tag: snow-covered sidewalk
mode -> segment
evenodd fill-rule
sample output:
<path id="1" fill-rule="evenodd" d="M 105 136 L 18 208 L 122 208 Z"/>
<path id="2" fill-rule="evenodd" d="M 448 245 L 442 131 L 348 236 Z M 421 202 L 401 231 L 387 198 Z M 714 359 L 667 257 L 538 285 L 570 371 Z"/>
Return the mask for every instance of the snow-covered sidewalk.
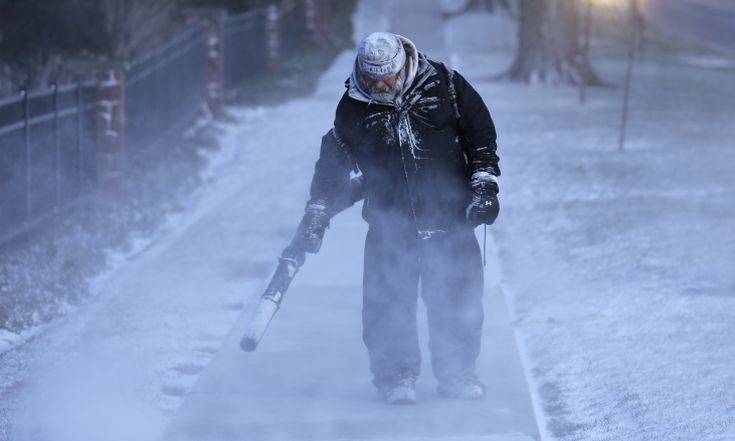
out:
<path id="1" fill-rule="evenodd" d="M 166 440 L 342 440 L 371 439 L 400 440 L 429 439 L 521 441 L 538 439 L 537 427 L 505 300 L 500 289 L 497 259 L 491 259 L 488 268 L 485 303 L 487 313 L 483 349 L 477 374 L 488 384 L 488 398 L 480 403 L 439 399 L 426 355 L 418 387 L 419 402 L 416 406 L 398 407 L 383 405 L 370 382 L 367 355 L 363 347 L 360 327 L 362 248 L 366 227 L 357 208 L 334 219 L 319 255 L 310 257 L 289 291 L 285 304 L 256 352 L 247 355 L 238 348 L 244 321 L 238 324 L 192 390 L 167 431 Z M 430 30 L 440 24 L 437 5 L 419 1 L 381 7 L 374 2 L 362 2 L 356 17 L 357 35 L 383 23 L 409 23 L 414 30 L 410 35 L 434 50 L 443 50 L 443 35 L 438 39 Z M 315 97 L 286 106 L 308 112 L 315 135 L 325 131 L 342 90 L 341 85 L 354 60 L 354 54 L 347 53 L 338 59 L 323 79 Z M 423 353 L 428 356 L 425 320 L 423 310 L 419 322 Z M 398 21 L 408 10 L 415 13 L 410 21 Z M 284 108 L 278 108 L 271 115 L 278 115 Z"/>
<path id="2" fill-rule="evenodd" d="M 235 327 L 186 399 L 167 432 L 165 440 L 279 440 L 419 440 L 428 439 L 506 441 L 531 441 L 537 439 L 537 429 L 505 302 L 498 285 L 497 261 L 490 262 L 485 300 L 486 320 L 483 351 L 478 363 L 478 373 L 488 386 L 488 397 L 480 403 L 441 399 L 437 395 L 428 360 L 427 333 L 423 308 L 419 318 L 424 363 L 417 390 L 419 402 L 416 406 L 388 406 L 382 403 L 370 382 L 367 354 L 363 346 L 360 323 L 361 294 L 362 242 L 366 228 L 356 208 L 336 218 L 319 255 L 311 258 L 297 277 L 282 308 L 256 352 L 247 354 L 241 351 L 238 344 L 243 332 L 243 321 Z"/>
<path id="3" fill-rule="evenodd" d="M 260 349 L 254 354 L 241 353 L 237 344 L 243 322 L 275 266 L 276 256 L 289 239 L 302 213 L 321 137 L 331 126 L 335 106 L 343 91 L 343 82 L 351 67 L 354 54 L 344 53 L 325 74 L 314 96 L 267 109 L 232 109 L 236 123 L 221 125 L 223 151 L 215 156 L 210 181 L 197 192 L 186 212 L 176 217 L 134 255 L 94 282 L 95 300 L 56 323 L 40 337 L 4 356 L 2 368 L 7 416 L 13 419 L 8 437 L 14 440 L 155 440 L 164 434 L 171 439 L 305 439 L 488 435 L 497 434 L 508 440 L 536 439 L 537 430 L 506 307 L 497 283 L 497 262 L 491 261 L 487 286 L 487 328 L 479 373 L 489 385 L 489 398 L 482 403 L 461 403 L 437 399 L 428 365 L 419 385 L 420 406 L 399 409 L 380 404 L 372 387 L 360 327 L 362 241 L 366 228 L 357 208 L 341 215 L 334 223 L 321 253 L 309 259 Z M 363 1 L 356 18 L 356 35 L 362 35 L 406 13 L 390 3 Z M 441 50 L 442 40 L 431 33 L 438 20 L 438 5 L 416 1 L 403 5 L 423 12 L 409 23 L 432 50 Z"/>

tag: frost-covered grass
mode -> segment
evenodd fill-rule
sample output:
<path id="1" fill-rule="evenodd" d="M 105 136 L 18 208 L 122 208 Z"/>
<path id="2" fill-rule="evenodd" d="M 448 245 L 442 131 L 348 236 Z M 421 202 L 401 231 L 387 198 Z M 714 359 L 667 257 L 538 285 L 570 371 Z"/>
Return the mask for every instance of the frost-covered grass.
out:
<path id="1" fill-rule="evenodd" d="M 735 439 L 735 175 L 735 66 L 733 60 L 705 51 L 699 45 L 658 34 L 651 26 L 642 57 L 635 65 L 627 143 L 623 152 L 617 151 L 626 60 L 621 28 L 602 39 L 593 40 L 593 66 L 612 87 L 590 89 L 588 105 L 581 107 L 574 87 L 530 86 L 479 80 L 508 66 L 512 54 L 478 47 L 455 49 L 458 63 L 488 102 L 498 127 L 501 163 L 501 216 L 492 231 L 498 245 L 505 291 L 513 306 L 516 327 L 541 422 L 549 440 L 603 440 L 650 441 Z M 457 40 L 469 39 L 483 31 L 466 18 L 458 18 L 447 32 Z"/>
<path id="2" fill-rule="evenodd" d="M 100 291 L 93 288 L 93 281 L 117 269 L 127 260 L 145 249 L 159 234 L 167 219 L 181 211 L 187 196 L 207 177 L 201 174 L 215 146 L 211 131 L 215 128 L 206 117 L 190 128 L 180 142 L 169 145 L 168 160 L 142 168 L 132 168 L 126 179 L 125 197 L 113 204 L 94 199 L 88 200 L 78 209 L 33 232 L 31 236 L 17 240 L 0 255 L 0 285 L 3 291 L 0 297 L 0 416 L 0 439 L 10 439 L 10 422 L 19 404 L 18 399 L 32 375 L 34 362 L 49 349 L 43 340 L 63 328 L 64 321 L 73 323 L 85 320 L 85 311 L 99 301 Z M 118 320 L 113 316 L 107 320 Z"/>
<path id="3" fill-rule="evenodd" d="M 695 59 L 651 52 L 636 66 L 628 138 L 624 152 L 616 151 L 622 92 L 619 88 L 592 90 L 588 106 L 580 106 L 575 89 L 484 83 L 478 86 L 494 110 L 499 130 L 503 171 L 500 220 L 493 230 L 499 247 L 504 283 L 514 304 L 516 323 L 530 367 L 532 387 L 542 407 L 552 440 L 723 440 L 735 438 L 735 266 L 735 152 L 732 148 L 735 131 L 735 69 L 727 63 L 702 63 Z M 604 78 L 622 85 L 624 61 L 598 58 L 595 64 Z"/>
<path id="4" fill-rule="evenodd" d="M 144 162 L 130 162 L 125 179 L 124 195 L 119 199 L 104 195 L 90 195 L 24 236 L 4 246 L 0 252 L 0 328 L 8 332 L 17 333 L 42 324 L 65 313 L 87 297 L 88 291 L 87 279 L 115 263 L 109 260 L 111 255 L 134 253 L 137 244 L 153 233 L 167 215 L 180 210 L 183 197 L 199 184 L 198 173 L 206 162 L 201 153 L 216 146 L 207 119 L 201 119 L 189 129 L 184 137 L 171 143 L 165 150 L 165 159 L 148 157 Z"/>

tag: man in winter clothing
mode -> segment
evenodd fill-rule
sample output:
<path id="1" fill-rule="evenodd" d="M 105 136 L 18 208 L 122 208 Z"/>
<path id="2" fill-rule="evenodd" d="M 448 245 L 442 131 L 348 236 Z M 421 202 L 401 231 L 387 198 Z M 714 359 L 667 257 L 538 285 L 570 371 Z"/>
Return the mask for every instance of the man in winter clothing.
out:
<path id="1" fill-rule="evenodd" d="M 422 55 L 408 38 L 380 31 L 367 36 L 359 46 L 354 68 L 337 108 L 334 126 L 323 138 L 304 218 L 304 241 L 309 252 L 317 252 L 329 220 L 329 209 L 349 183 L 351 172 L 361 172 L 364 179 L 363 218 L 370 224 L 365 246 L 363 290 L 363 337 L 369 353 L 373 382 L 387 403 L 415 403 L 414 381 L 419 374 L 421 356 L 418 344 L 416 313 L 419 282 L 428 317 L 432 366 L 442 396 L 477 400 L 484 395 L 484 387 L 475 375 L 475 361 L 479 353 L 483 318 L 482 300 L 483 278 L 480 248 L 474 234 L 474 226 L 493 223 L 498 215 L 498 162 L 495 127 L 482 98 L 460 74 Z"/>

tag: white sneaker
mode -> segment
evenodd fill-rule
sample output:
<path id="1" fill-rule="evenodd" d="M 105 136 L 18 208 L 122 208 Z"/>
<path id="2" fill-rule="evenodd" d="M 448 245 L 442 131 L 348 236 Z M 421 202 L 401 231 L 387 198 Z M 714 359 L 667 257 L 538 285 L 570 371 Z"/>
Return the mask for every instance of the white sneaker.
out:
<path id="1" fill-rule="evenodd" d="M 483 398 L 487 389 L 477 378 L 472 377 L 468 378 L 463 378 L 453 382 L 440 384 L 437 389 L 440 395 L 446 398 L 450 398 L 468 400 L 478 400 Z"/>
<path id="2" fill-rule="evenodd" d="M 415 382 L 415 378 L 404 378 L 393 384 L 382 386 L 378 389 L 385 403 L 390 404 L 399 405 L 416 404 Z"/>

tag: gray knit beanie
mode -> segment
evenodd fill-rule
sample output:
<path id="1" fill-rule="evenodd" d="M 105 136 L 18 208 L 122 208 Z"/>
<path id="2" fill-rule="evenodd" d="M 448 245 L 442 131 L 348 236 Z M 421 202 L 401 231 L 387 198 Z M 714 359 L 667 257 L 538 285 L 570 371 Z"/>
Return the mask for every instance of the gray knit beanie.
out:
<path id="1" fill-rule="evenodd" d="M 383 80 L 396 74 L 404 67 L 406 60 L 406 54 L 403 44 L 396 34 L 385 32 L 374 32 L 363 39 L 358 46 L 357 57 L 357 63 L 362 74 L 374 80 Z"/>

